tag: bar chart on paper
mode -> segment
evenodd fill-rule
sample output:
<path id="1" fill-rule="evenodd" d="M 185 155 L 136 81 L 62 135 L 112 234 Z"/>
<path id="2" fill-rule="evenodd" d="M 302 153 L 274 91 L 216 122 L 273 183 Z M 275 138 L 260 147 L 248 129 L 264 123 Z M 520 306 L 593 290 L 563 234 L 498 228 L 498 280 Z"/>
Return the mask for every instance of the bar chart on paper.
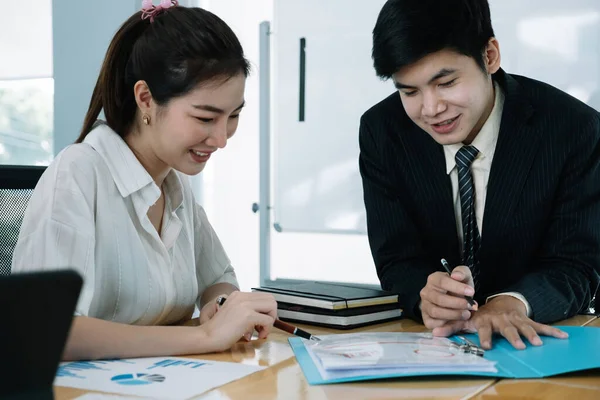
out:
<path id="1" fill-rule="evenodd" d="M 86 379 L 84 371 L 96 370 L 105 371 L 110 371 L 109 364 L 116 363 L 121 363 L 134 364 L 133 362 L 125 360 L 103 360 L 99 361 L 83 361 L 64 363 L 59 366 L 57 373 L 57 378 L 62 377 L 67 377 L 81 379 Z"/>
<path id="2" fill-rule="evenodd" d="M 161 367 L 162 368 L 182 366 L 187 367 L 194 369 L 206 364 L 203 362 L 188 361 L 182 360 L 177 360 L 165 359 L 165 360 L 158 362 L 154 365 L 147 369 L 152 369 Z"/>
<path id="3" fill-rule="evenodd" d="M 186 359 L 182 358 L 140 358 L 136 359 L 83 361 L 61 363 L 56 376 L 55 385 L 109 393 L 179 399 L 192 397 L 211 389 L 263 369 L 263 367 L 245 365 L 237 363 L 233 363 Z"/>

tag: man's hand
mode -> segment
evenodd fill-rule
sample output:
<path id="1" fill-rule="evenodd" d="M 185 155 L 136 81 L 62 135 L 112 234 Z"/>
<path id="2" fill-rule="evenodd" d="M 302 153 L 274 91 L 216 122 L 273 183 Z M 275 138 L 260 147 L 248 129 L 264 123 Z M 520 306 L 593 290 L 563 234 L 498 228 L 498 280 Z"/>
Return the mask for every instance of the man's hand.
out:
<path id="1" fill-rule="evenodd" d="M 481 347 L 485 349 L 492 349 L 492 333 L 497 333 L 503 336 L 517 349 L 525 349 L 526 345 L 522 340 L 521 336 L 525 337 L 533 346 L 539 346 L 543 344 L 538 334 L 564 339 L 568 337 L 568 334 L 556 328 L 535 322 L 526 316 L 526 307 L 520 300 L 510 296 L 499 296 L 494 298 L 475 312 L 469 320 L 457 320 L 434 328 L 432 333 L 436 336 L 448 336 L 461 331 L 465 331 L 473 333 L 478 333 Z"/>
<path id="2" fill-rule="evenodd" d="M 465 296 L 473 296 L 474 293 L 472 276 L 469 268 L 465 266 L 458 266 L 452 272 L 451 276 L 443 272 L 436 272 L 429 275 L 426 286 L 420 292 L 421 300 L 420 307 L 424 323 L 427 328 L 432 329 L 440 327 L 454 321 L 465 321 L 471 318 L 471 311 L 477 310 L 477 304 L 473 307 L 466 301 Z"/>

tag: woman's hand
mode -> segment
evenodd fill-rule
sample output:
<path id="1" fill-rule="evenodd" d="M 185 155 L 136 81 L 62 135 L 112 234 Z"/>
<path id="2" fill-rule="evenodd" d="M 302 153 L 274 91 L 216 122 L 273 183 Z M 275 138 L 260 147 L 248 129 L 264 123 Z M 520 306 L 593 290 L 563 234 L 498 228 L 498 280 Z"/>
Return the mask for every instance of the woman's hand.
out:
<path id="1" fill-rule="evenodd" d="M 215 314 L 218 310 L 218 304 L 216 303 L 216 299 L 221 296 L 226 297 L 226 295 L 221 295 L 204 305 L 200 311 L 200 316 L 199 321 L 201 325 L 205 323 L 211 319 Z"/>
<path id="2" fill-rule="evenodd" d="M 203 324 L 212 318 L 216 313 L 219 309 L 220 306 L 218 302 L 221 298 L 227 299 L 228 295 L 226 294 L 221 294 L 210 301 L 203 307 L 200 313 L 200 321 L 199 319 L 200 324 Z M 254 332 L 254 328 L 244 334 L 243 337 L 246 341 L 250 341 Z"/>
<path id="3" fill-rule="evenodd" d="M 269 294 L 256 292 L 246 293 L 236 291 L 229 295 L 226 302 L 221 306 L 216 306 L 216 310 L 211 314 L 210 307 L 205 320 L 201 318 L 200 328 L 204 330 L 212 347 L 216 351 L 223 351 L 228 349 L 242 337 L 247 337 L 247 333 L 256 330 L 261 340 L 267 337 L 277 316 L 277 304 L 273 296 Z M 206 304 L 202 309 L 203 311 L 211 304 Z"/>

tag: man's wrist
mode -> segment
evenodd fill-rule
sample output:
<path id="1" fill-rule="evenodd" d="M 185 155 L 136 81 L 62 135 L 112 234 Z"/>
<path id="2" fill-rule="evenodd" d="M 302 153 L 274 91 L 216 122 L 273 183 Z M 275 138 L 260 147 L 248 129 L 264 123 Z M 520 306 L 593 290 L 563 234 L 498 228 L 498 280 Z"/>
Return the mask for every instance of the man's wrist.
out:
<path id="1" fill-rule="evenodd" d="M 523 315 L 528 316 L 530 315 L 528 304 L 524 301 L 511 293 L 501 293 L 493 296 L 489 296 L 486 300 L 486 304 L 493 304 L 502 303 L 502 308 L 506 308 L 508 310 L 521 312 Z"/>

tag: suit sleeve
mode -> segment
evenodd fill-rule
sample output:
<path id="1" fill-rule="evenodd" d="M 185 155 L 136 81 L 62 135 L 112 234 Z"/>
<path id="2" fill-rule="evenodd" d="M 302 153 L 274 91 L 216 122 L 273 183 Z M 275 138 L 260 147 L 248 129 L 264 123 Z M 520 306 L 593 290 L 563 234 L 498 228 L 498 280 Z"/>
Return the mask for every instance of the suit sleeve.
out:
<path id="1" fill-rule="evenodd" d="M 578 139 L 570 149 L 557 149 L 556 151 L 568 151 L 569 155 L 562 175 L 544 240 L 541 246 L 535 269 L 506 290 L 522 293 L 531 306 L 533 319 L 541 323 L 549 323 L 570 317 L 586 310 L 599 285 L 600 277 L 600 120 L 596 113 L 584 126 Z"/>
<path id="2" fill-rule="evenodd" d="M 368 236 L 372 254 L 382 289 L 397 293 L 406 317 L 421 319 L 419 307 L 421 289 L 425 286 L 428 275 L 435 271 L 432 265 L 428 265 L 422 243 L 414 221 L 401 194 L 411 190 L 398 180 L 394 180 L 382 162 L 382 158 L 367 118 L 363 116 L 360 123 L 359 140 L 360 150 L 359 163 L 362 180 L 367 219 Z"/>

